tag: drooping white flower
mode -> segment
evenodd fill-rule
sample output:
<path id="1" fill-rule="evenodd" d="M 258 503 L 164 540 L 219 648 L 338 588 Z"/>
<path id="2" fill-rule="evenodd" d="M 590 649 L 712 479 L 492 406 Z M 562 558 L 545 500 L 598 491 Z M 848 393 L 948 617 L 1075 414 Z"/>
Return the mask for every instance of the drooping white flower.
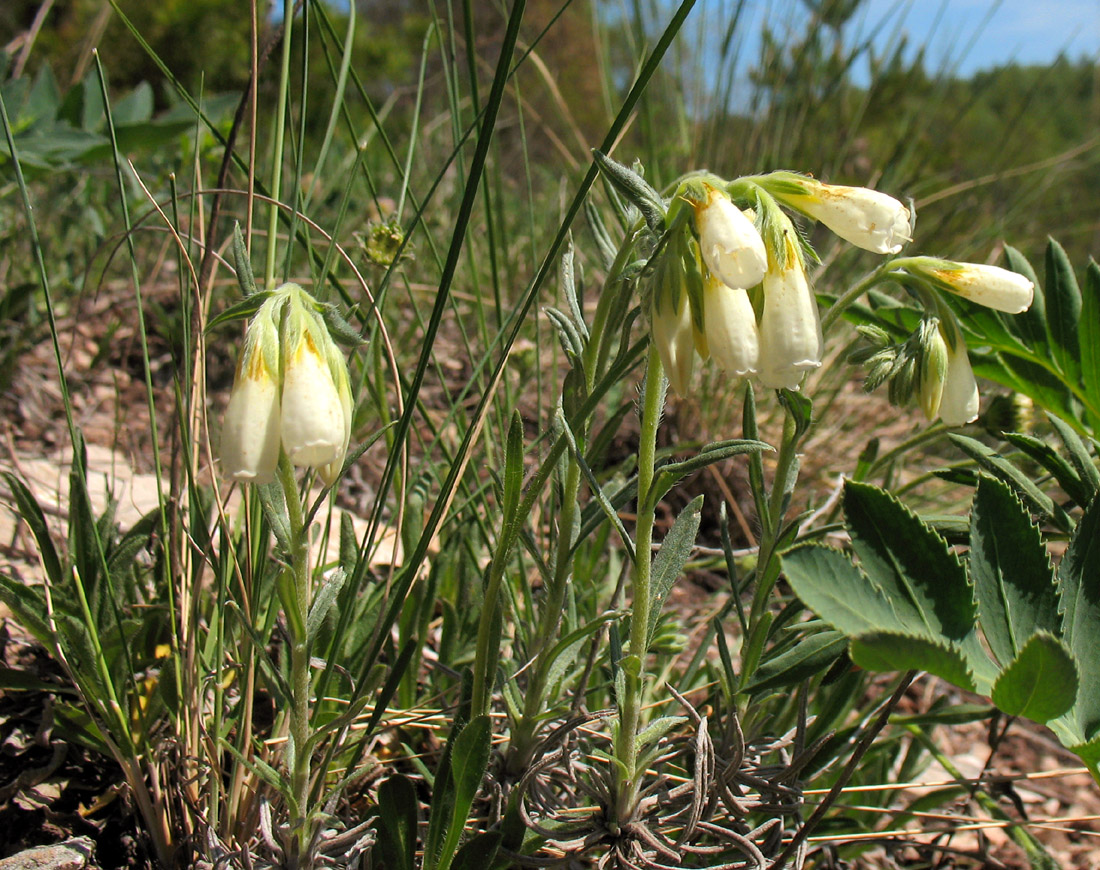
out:
<path id="1" fill-rule="evenodd" d="M 1017 314 L 1029 309 L 1034 297 L 1034 285 L 1028 278 L 1015 272 L 991 265 L 956 262 L 928 257 L 914 257 L 899 261 L 906 271 L 929 280 L 939 287 L 983 306 L 1012 314 Z"/>
<path id="2" fill-rule="evenodd" d="M 938 413 L 943 423 L 948 426 L 959 426 L 975 421 L 979 412 L 979 392 L 969 359 L 965 343 L 961 336 L 957 336 L 954 348 L 947 346 L 947 368 Z"/>
<path id="3" fill-rule="evenodd" d="M 711 274 L 705 279 L 703 293 L 703 322 L 707 346 L 711 356 L 721 369 L 739 376 L 756 371 L 759 354 L 759 338 L 754 309 L 745 288 L 727 286 Z"/>
<path id="4" fill-rule="evenodd" d="M 752 221 L 722 191 L 707 187 L 708 202 L 695 206 L 695 218 L 702 258 L 710 272 L 729 287 L 750 288 L 760 283 L 767 268 L 767 253 L 760 235 Z"/>
<path id="5" fill-rule="evenodd" d="M 809 286 L 804 267 L 800 259 L 792 250 L 788 255 L 786 266 L 781 266 L 772 260 L 763 280 L 764 302 L 760 326 L 760 349 L 758 365 L 758 376 L 764 387 L 797 390 L 805 371 L 820 367 L 823 343 L 821 327 L 816 300 Z"/>
<path id="6" fill-rule="evenodd" d="M 331 340 L 323 323 L 313 312 L 308 311 L 297 296 L 290 298 L 283 338 L 284 356 L 281 423 L 283 449 L 293 465 L 319 467 L 341 460 L 346 447 L 344 403 L 334 380 L 328 359 Z"/>
<path id="7" fill-rule="evenodd" d="M 680 293 L 678 302 L 675 306 L 668 300 L 661 310 L 651 311 L 651 340 L 655 345 L 666 375 L 673 389 L 681 395 L 686 394 L 690 385 L 695 353 L 692 319 L 688 294 L 685 290 Z"/>
<path id="8" fill-rule="evenodd" d="M 897 254 L 910 239 L 910 210 L 896 199 L 884 193 L 868 188 L 826 184 L 811 178 L 783 172 L 783 180 L 801 188 L 802 192 L 797 194 L 776 188 L 775 195 L 793 207 L 822 223 L 838 236 L 856 246 L 880 254 Z"/>
<path id="9" fill-rule="evenodd" d="M 342 468 L 350 440 L 352 421 L 354 411 L 347 366 L 342 353 L 332 344 L 329 355 L 329 367 L 341 401 L 344 424 L 344 431 L 342 444 L 333 460 L 319 468 L 319 473 L 325 484 L 330 486 L 335 483 Z"/>
<path id="10" fill-rule="evenodd" d="M 278 462 L 280 442 L 280 403 L 277 370 L 272 371 L 272 355 L 277 366 L 277 351 L 273 326 L 268 319 L 268 312 L 261 310 L 250 325 L 223 420 L 220 450 L 220 461 L 224 473 L 234 480 L 259 484 L 272 482 Z"/>

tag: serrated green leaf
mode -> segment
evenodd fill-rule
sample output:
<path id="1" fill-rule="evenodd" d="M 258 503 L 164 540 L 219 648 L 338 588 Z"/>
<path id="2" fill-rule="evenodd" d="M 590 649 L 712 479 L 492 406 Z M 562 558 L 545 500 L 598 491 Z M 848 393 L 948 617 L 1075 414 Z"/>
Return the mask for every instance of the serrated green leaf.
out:
<path id="1" fill-rule="evenodd" d="M 800 640 L 789 650 L 762 663 L 757 669 L 749 683 L 741 688 L 743 692 L 754 694 L 793 686 L 813 676 L 825 673 L 830 666 L 845 653 L 848 643 L 846 636 L 840 631 L 822 631 Z"/>
<path id="2" fill-rule="evenodd" d="M 1029 515 L 1007 485 L 996 479 L 984 476 L 979 481 L 971 516 L 969 566 L 978 601 L 980 623 L 992 653 L 1002 666 L 1013 660 L 1037 630 L 1059 634 L 1058 593 L 1051 565 L 1039 531 L 1032 523 Z"/>
<path id="3" fill-rule="evenodd" d="M 1084 740 L 1091 740 L 1100 730 L 1100 651 L 1100 496 L 1088 508 L 1078 523 L 1068 548 L 1059 566 L 1058 575 L 1063 611 L 1063 639 L 1076 657 L 1080 671 L 1080 686 L 1077 704 L 1071 714 Z"/>
<path id="4" fill-rule="evenodd" d="M 659 617 L 665 601 L 671 589 L 681 575 L 693 549 L 701 520 L 701 513 L 704 497 L 700 494 L 681 511 L 662 543 L 652 563 L 652 593 L 647 634 L 647 647 L 652 641 Z"/>
<path id="5" fill-rule="evenodd" d="M 1044 289 L 1048 334 L 1055 360 L 1071 382 L 1077 382 L 1081 372 L 1081 360 L 1078 329 L 1082 308 L 1082 297 L 1072 265 L 1063 248 L 1055 240 L 1049 239 L 1046 252 L 1046 283 Z"/>
<path id="6" fill-rule="evenodd" d="M 1045 723 L 1065 713 L 1075 704 L 1078 687 L 1078 670 L 1072 654 L 1058 638 L 1048 632 L 1038 632 L 1023 645 L 1019 653 L 994 683 L 991 698 L 1000 709 L 1009 715 L 1026 717 L 1040 723 Z"/>
<path id="7" fill-rule="evenodd" d="M 906 631 L 930 637 L 958 641 L 972 632 L 976 616 L 973 593 L 962 565 L 942 538 L 890 494 L 873 486 L 849 481 L 845 486 L 843 499 L 847 526 L 862 568 L 873 584 L 883 591 Z"/>
<path id="8" fill-rule="evenodd" d="M 782 568 L 789 582 L 802 602 L 835 628 L 850 636 L 885 628 L 902 632 L 905 624 L 900 620 L 883 593 L 841 551 L 819 544 L 804 544 L 782 555 Z"/>
<path id="9" fill-rule="evenodd" d="M 915 669 L 929 672 L 967 691 L 976 691 L 974 678 L 965 655 L 956 644 L 919 635 L 882 631 L 859 635 L 851 640 L 851 658 L 858 665 L 870 671 L 905 671 Z"/>

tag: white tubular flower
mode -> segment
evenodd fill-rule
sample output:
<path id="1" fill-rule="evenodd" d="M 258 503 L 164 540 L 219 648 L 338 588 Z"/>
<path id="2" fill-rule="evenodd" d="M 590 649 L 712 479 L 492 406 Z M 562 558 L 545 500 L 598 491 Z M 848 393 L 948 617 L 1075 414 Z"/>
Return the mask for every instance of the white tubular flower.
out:
<path id="1" fill-rule="evenodd" d="M 1034 295 L 1034 285 L 1029 279 L 1015 272 L 991 265 L 963 263 L 927 257 L 918 257 L 901 261 L 903 268 L 918 276 L 927 278 L 939 287 L 983 306 L 1012 314 L 1018 314 L 1030 308 Z"/>
<path id="2" fill-rule="evenodd" d="M 338 349 L 332 344 L 329 355 L 329 367 L 340 398 L 344 424 L 343 440 L 336 456 L 333 460 L 319 468 L 319 473 L 326 486 L 332 486 L 339 477 L 350 441 L 352 421 L 354 410 L 346 361 Z"/>
<path id="3" fill-rule="evenodd" d="M 695 206 L 695 218 L 702 258 L 710 272 L 729 287 L 748 288 L 760 284 L 767 267 L 767 253 L 759 233 L 751 220 L 721 191 L 708 187 L 708 203 Z"/>
<path id="4" fill-rule="evenodd" d="M 346 447 L 344 406 L 328 362 L 328 346 L 331 341 L 324 326 L 315 315 L 304 310 L 299 299 L 292 297 L 288 314 L 287 334 L 284 338 L 285 348 L 281 422 L 283 448 L 293 465 L 320 467 L 341 460 Z"/>
<path id="5" fill-rule="evenodd" d="M 783 268 L 772 262 L 763 280 L 764 304 L 760 327 L 760 347 L 758 374 L 761 383 L 768 388 L 797 390 L 804 372 L 820 366 L 823 342 L 816 300 L 809 286 L 803 265 L 793 250 L 789 255 L 787 267 Z"/>
<path id="6" fill-rule="evenodd" d="M 220 455 L 221 464 L 225 474 L 237 481 L 265 484 L 273 481 L 278 461 L 280 442 L 280 404 L 277 372 L 273 372 L 265 353 L 267 341 L 269 328 L 265 312 L 261 311 L 250 325 L 223 421 Z"/>
<path id="7" fill-rule="evenodd" d="M 900 201 L 886 194 L 868 188 L 826 184 L 801 176 L 783 174 L 784 180 L 794 182 L 805 191 L 799 196 L 776 190 L 777 196 L 814 219 L 822 223 L 838 236 L 856 246 L 880 254 L 896 254 L 910 239 L 910 211 Z"/>
<path id="8" fill-rule="evenodd" d="M 720 369 L 739 376 L 756 371 L 759 354 L 759 337 L 754 310 L 746 289 L 727 286 L 710 274 L 705 280 L 703 292 L 703 322 L 707 346 L 712 357 Z"/>
<path id="9" fill-rule="evenodd" d="M 961 426 L 977 419 L 979 410 L 979 396 L 978 387 L 971 366 L 965 344 L 961 336 L 957 336 L 954 349 L 947 345 L 947 366 L 939 409 L 939 417 L 946 426 Z"/>
<path id="10" fill-rule="evenodd" d="M 651 340 L 655 345 L 666 375 L 672 387 L 678 394 L 685 395 L 689 389 L 695 354 L 695 346 L 690 305 L 686 288 L 681 291 L 678 305 L 673 309 L 671 303 L 666 303 L 664 311 L 651 311 Z"/>

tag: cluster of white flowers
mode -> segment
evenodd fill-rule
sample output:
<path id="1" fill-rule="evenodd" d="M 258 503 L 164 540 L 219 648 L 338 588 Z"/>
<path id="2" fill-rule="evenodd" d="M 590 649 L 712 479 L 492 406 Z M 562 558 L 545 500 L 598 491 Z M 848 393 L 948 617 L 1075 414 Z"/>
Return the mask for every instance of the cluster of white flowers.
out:
<path id="1" fill-rule="evenodd" d="M 249 323 L 230 398 L 223 421 L 220 457 L 223 470 L 232 479 L 260 484 L 273 482 L 281 448 L 294 466 L 315 467 L 328 485 L 339 476 L 350 439 L 352 400 L 346 360 L 328 332 L 315 300 L 299 286 L 290 282 L 277 289 L 262 305 Z"/>
<path id="2" fill-rule="evenodd" d="M 756 213 L 738 208 L 723 189 L 705 184 L 705 196 L 693 202 L 694 228 L 704 268 L 702 310 L 695 315 L 702 324 L 702 335 L 694 334 L 686 293 L 675 308 L 652 314 L 653 337 L 674 390 L 687 391 L 695 351 L 714 359 L 720 368 L 740 376 L 755 374 L 765 387 L 797 389 L 804 373 L 820 365 L 823 346 L 819 315 L 794 227 L 778 207 L 769 211 L 773 232 L 762 234 Z M 881 253 L 899 251 L 909 236 L 909 210 L 897 200 L 872 190 L 829 185 L 791 173 L 775 173 L 770 179 L 781 182 L 775 198 L 821 222 L 852 244 Z M 758 319 L 747 291 L 762 286 L 762 311 Z M 771 235 L 779 241 L 769 247 L 763 239 Z M 771 197 L 763 189 L 757 195 Z"/>
<path id="3" fill-rule="evenodd" d="M 673 288 L 674 304 L 667 304 L 668 289 L 657 289 L 650 307 L 651 334 L 673 389 L 681 393 L 688 391 L 695 355 L 713 359 L 720 369 L 738 376 L 755 375 L 764 387 L 797 390 L 805 373 L 821 365 L 823 340 L 816 299 L 809 283 L 801 239 L 781 205 L 823 224 L 839 237 L 860 248 L 880 254 L 897 254 L 912 237 L 910 210 L 897 199 L 872 189 L 826 184 L 796 173 L 779 172 L 723 186 L 709 179 L 684 198 L 693 208 L 692 238 L 697 242 L 703 290 L 693 295 Z M 892 277 L 902 275 L 936 291 L 946 291 L 1001 311 L 1018 313 L 1030 307 L 1034 288 L 1027 278 L 1000 268 L 925 257 L 905 257 L 892 261 Z M 935 338 L 943 348 L 927 347 L 918 390 L 921 405 L 930 420 L 938 417 L 949 425 L 961 425 L 977 418 L 978 392 L 963 337 L 956 324 L 941 324 Z M 756 208 L 739 208 L 728 191 L 752 192 L 737 199 Z M 685 273 L 680 279 L 687 284 L 696 277 Z"/>

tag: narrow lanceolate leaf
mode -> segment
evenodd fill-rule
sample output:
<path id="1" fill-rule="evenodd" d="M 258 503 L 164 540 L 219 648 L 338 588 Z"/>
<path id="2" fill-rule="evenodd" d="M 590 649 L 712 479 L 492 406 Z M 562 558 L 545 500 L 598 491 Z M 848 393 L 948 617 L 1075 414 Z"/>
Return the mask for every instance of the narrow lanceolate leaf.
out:
<path id="1" fill-rule="evenodd" d="M 680 513 L 663 541 L 652 566 L 652 596 L 647 637 L 647 644 L 652 641 L 661 610 L 670 590 L 682 573 L 694 546 L 700 523 L 703 498 L 702 494 L 695 498 Z"/>
<path id="2" fill-rule="evenodd" d="M 1006 244 L 1005 251 L 1008 266 L 1011 270 L 1023 275 L 1034 283 L 1035 291 L 1032 304 L 1028 310 L 1008 319 L 1009 325 L 1024 341 L 1027 346 L 1040 354 L 1047 345 L 1046 315 L 1044 294 L 1039 280 L 1032 266 L 1018 250 Z"/>
<path id="3" fill-rule="evenodd" d="M 1081 354 L 1081 378 L 1087 402 L 1095 416 L 1100 416 L 1100 265 L 1095 261 L 1090 261 L 1086 270 L 1084 285 L 1082 289 L 1082 303 L 1080 319 L 1078 327 L 1078 337 Z"/>
<path id="4" fill-rule="evenodd" d="M 901 632 L 906 627 L 884 595 L 841 551 L 818 544 L 806 544 L 789 551 L 782 556 L 782 568 L 789 582 L 803 603 L 836 629 L 850 636 L 883 629 Z"/>
<path id="5" fill-rule="evenodd" d="M 993 478 L 981 476 L 971 515 L 969 566 L 978 601 L 980 623 L 991 650 L 1002 666 L 1013 660 L 1037 630 L 1059 634 L 1058 591 L 1054 583 L 1053 571 L 1039 532 L 1024 507 L 1005 484 Z"/>
<path id="6" fill-rule="evenodd" d="M 1071 462 L 1058 453 L 1048 442 L 1032 436 L 1021 433 L 1005 432 L 1003 437 L 1052 475 L 1064 492 L 1078 505 L 1087 505 L 1091 500 L 1092 492 L 1090 487 L 1082 480 L 1079 472 Z"/>
<path id="7" fill-rule="evenodd" d="M 471 720 L 456 738 L 451 761 L 451 774 L 454 786 L 454 805 L 438 867 L 444 870 L 450 866 L 475 796 L 480 787 L 487 768 L 491 745 L 491 724 L 488 715 L 480 715 Z"/>
<path id="8" fill-rule="evenodd" d="M 377 846 L 385 866 L 397 870 L 413 870 L 415 863 L 418 803 L 414 787 L 409 779 L 400 775 L 394 775 L 383 781 L 378 790 L 378 813 L 379 821 Z"/>
<path id="9" fill-rule="evenodd" d="M 847 649 L 848 641 L 845 635 L 838 631 L 823 631 L 802 640 L 785 653 L 764 662 L 759 666 L 748 684 L 742 687 L 743 692 L 755 694 L 765 691 L 793 686 L 808 678 L 825 673 L 828 669 Z"/>
<path id="10" fill-rule="evenodd" d="M 522 486 L 524 453 L 523 444 L 523 421 L 517 409 L 513 415 L 508 433 L 505 461 L 505 469 L 503 493 L 503 515 L 506 522 L 511 523 L 516 520 L 515 513 L 519 504 Z"/>
<path id="11" fill-rule="evenodd" d="M 1041 518 L 1054 524 L 1064 531 L 1069 531 L 1073 526 L 1072 521 L 1061 507 L 1057 505 L 1025 474 L 1009 461 L 981 442 L 963 435 L 953 433 L 949 435 L 952 442 L 971 458 L 985 471 L 1007 484 L 1033 512 L 1039 514 Z"/>
<path id="12" fill-rule="evenodd" d="M 1078 670 L 1072 654 L 1058 638 L 1046 632 L 1039 632 L 1032 636 L 1023 646 L 1017 656 L 1002 673 L 993 686 L 991 698 L 1002 711 L 1012 716 L 1023 716 L 1039 723 L 1045 723 L 1067 712 L 1075 703 L 1078 687 Z"/>
<path id="13" fill-rule="evenodd" d="M 962 565 L 942 538 L 887 492 L 872 486 L 849 481 L 843 490 L 846 522 L 862 567 L 870 579 L 885 594 L 907 632 L 959 641 L 972 632 L 976 615 L 973 593 Z"/>
<path id="14" fill-rule="evenodd" d="M 245 241 L 239 222 L 234 222 L 232 245 L 234 264 L 240 289 L 243 295 L 248 298 L 258 292 Z"/>
<path id="15" fill-rule="evenodd" d="M 1078 503 L 1082 506 L 1088 505 L 1100 489 L 1100 474 L 1086 444 L 1074 429 L 1064 421 L 1048 411 L 1047 417 L 1052 426 L 1056 430 L 1068 453 L 1069 460 L 1076 470 L 1084 485 L 1088 487 L 1089 497 L 1084 501 Z M 1097 280 L 1100 281 L 1100 267 L 1097 267 Z M 1089 269 L 1097 266 L 1094 262 Z"/>
<path id="16" fill-rule="evenodd" d="M 1077 704 L 1071 714 L 1084 740 L 1089 741 L 1100 732 L 1100 644 L 1100 497 L 1089 506 L 1078 523 L 1068 549 L 1059 566 L 1058 574 L 1063 610 L 1063 638 L 1076 657 L 1080 671 L 1080 686 Z"/>
<path id="17" fill-rule="evenodd" d="M 871 671 L 904 671 L 913 669 L 927 671 L 967 691 L 976 691 L 976 686 L 967 658 L 956 644 L 923 636 L 883 631 L 860 635 L 853 639 L 851 645 L 851 659 L 858 665 Z"/>
<path id="18" fill-rule="evenodd" d="M 1070 261 L 1064 250 L 1058 243 L 1050 239 L 1046 251 L 1046 284 L 1044 288 L 1048 331 L 1054 357 L 1071 382 L 1076 382 L 1081 373 L 1080 348 L 1078 337 L 1078 324 L 1081 318 L 1082 306 L 1082 296 Z"/>

